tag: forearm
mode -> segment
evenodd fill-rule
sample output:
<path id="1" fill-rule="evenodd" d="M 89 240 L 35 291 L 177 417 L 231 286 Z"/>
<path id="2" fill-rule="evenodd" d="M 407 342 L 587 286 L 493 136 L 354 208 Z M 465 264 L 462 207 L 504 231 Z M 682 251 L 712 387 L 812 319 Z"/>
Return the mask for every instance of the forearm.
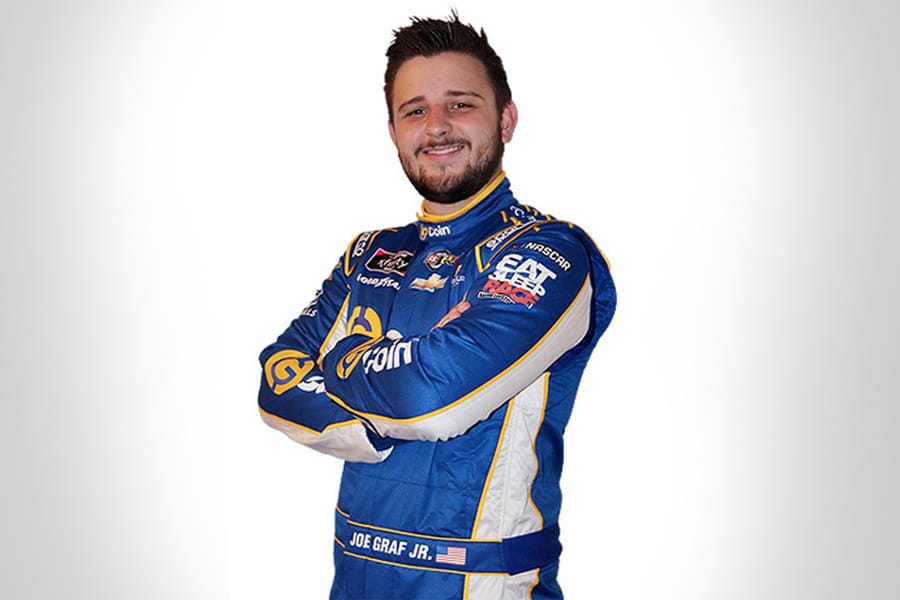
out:
<path id="1" fill-rule="evenodd" d="M 536 379 L 567 351 L 578 343 L 590 328 L 593 289 L 584 265 L 581 269 L 554 283 L 553 294 L 530 306 L 500 301 L 492 293 L 473 296 L 471 307 L 425 335 L 392 340 L 354 336 L 339 343 L 323 362 L 327 393 L 337 403 L 362 419 L 381 435 L 402 439 L 442 440 L 462 434 Z M 493 289 L 488 277 L 476 284 L 476 289 Z"/>

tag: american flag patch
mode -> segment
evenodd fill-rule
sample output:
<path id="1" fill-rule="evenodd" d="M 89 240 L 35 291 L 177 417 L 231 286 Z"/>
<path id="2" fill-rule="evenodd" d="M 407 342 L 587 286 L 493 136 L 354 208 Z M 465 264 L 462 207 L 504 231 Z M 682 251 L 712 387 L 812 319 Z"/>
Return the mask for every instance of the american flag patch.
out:
<path id="1" fill-rule="evenodd" d="M 436 551 L 435 562 L 457 565 L 465 565 L 466 561 L 466 548 L 454 546 L 446 546 L 438 545 Z"/>

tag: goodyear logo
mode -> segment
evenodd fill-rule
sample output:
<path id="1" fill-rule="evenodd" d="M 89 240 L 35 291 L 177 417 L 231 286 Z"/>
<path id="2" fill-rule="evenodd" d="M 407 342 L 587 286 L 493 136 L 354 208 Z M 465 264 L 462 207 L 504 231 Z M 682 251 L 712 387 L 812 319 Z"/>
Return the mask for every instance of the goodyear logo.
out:
<path id="1" fill-rule="evenodd" d="M 296 387 L 313 368 L 315 364 L 314 360 L 308 355 L 296 350 L 282 350 L 269 357 L 264 366 L 264 370 L 267 382 L 270 388 L 278 396 L 288 389 Z"/>

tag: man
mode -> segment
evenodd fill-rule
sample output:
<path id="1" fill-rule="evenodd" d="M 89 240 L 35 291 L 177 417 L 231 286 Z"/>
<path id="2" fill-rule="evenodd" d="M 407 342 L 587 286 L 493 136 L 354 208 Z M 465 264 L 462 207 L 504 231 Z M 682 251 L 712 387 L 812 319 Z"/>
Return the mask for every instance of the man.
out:
<path id="1" fill-rule="evenodd" d="M 483 34 L 460 22 L 455 12 L 449 20 L 417 19 L 397 31 L 389 48 L 385 84 L 390 134 L 409 180 L 424 198 L 418 221 L 402 227 L 366 232 L 353 239 L 314 300 L 262 356 L 263 374 L 259 400 L 262 419 L 294 440 L 345 460 L 336 513 L 334 599 L 562 599 L 557 579 L 562 437 L 580 377 L 592 349 L 613 316 L 616 298 L 606 262 L 586 234 L 572 224 L 556 220 L 516 201 L 501 166 L 504 144 L 511 141 L 518 117 L 501 62 Z"/>

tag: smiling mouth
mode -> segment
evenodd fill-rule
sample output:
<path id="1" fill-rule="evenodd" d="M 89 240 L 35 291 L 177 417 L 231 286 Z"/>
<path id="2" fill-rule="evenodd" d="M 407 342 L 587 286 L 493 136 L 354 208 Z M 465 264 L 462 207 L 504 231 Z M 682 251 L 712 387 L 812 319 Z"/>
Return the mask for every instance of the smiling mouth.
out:
<path id="1" fill-rule="evenodd" d="M 432 156 L 442 156 L 451 154 L 459 151 L 463 149 L 464 145 L 444 145 L 442 146 L 437 146 L 423 149 L 422 152 L 427 155 Z"/>

